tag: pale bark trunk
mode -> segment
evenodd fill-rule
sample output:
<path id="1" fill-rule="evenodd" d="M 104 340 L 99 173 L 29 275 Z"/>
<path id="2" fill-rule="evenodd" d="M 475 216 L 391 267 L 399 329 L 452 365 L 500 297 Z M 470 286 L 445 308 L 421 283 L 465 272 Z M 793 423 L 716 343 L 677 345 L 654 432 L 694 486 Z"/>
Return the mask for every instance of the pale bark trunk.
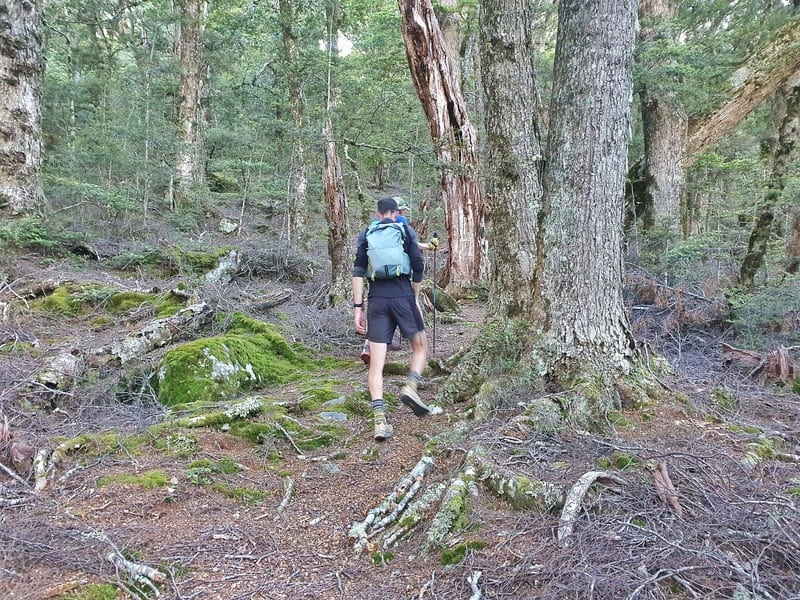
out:
<path id="1" fill-rule="evenodd" d="M 543 258 L 538 264 L 542 305 L 548 316 L 545 326 L 545 348 L 556 380 L 588 377 L 618 377 L 630 370 L 635 351 L 622 296 L 623 259 L 622 246 L 623 187 L 629 131 L 632 59 L 636 10 L 636 0 L 562 0 L 559 5 L 559 26 L 555 60 L 547 164 L 544 177 L 545 213 L 542 222 Z"/>
<path id="2" fill-rule="evenodd" d="M 292 0 L 280 0 L 281 27 L 287 74 L 287 83 L 293 123 L 296 129 L 292 142 L 292 153 L 289 168 L 287 187 L 289 208 L 288 219 L 288 243 L 296 241 L 303 245 L 307 242 L 304 234 L 306 221 L 308 180 L 308 169 L 306 163 L 306 148 L 302 137 L 306 126 L 306 104 L 300 72 L 300 54 L 297 36 L 295 29 L 295 7 Z"/>
<path id="3" fill-rule="evenodd" d="M 442 33 L 433 11 L 430 0 L 397 0 L 402 18 L 402 30 L 408 62 L 415 87 L 428 121 L 435 153 L 440 164 L 440 177 L 449 249 L 446 271 L 449 275 L 449 285 L 455 288 L 469 288 L 479 282 L 483 217 L 483 202 L 478 173 L 478 150 L 476 132 L 468 117 L 461 87 L 460 74 L 455 64 L 457 58 L 448 55 Z"/>
<path id="4" fill-rule="evenodd" d="M 205 154 L 204 131 L 207 120 L 208 87 L 203 58 L 203 37 L 207 15 L 208 3 L 204 0 L 179 0 L 177 4 L 180 10 L 176 48 L 177 57 L 181 67 L 181 73 L 179 87 L 178 120 L 180 132 L 180 146 L 176 162 L 176 173 L 179 192 L 184 200 L 191 188 L 203 184 L 205 177 Z"/>
<path id="5" fill-rule="evenodd" d="M 41 123 L 42 84 L 45 65 L 43 49 L 43 0 L 26 1 L 10 0 L 0 12 L 0 213 L 12 215 L 32 215 L 40 213 L 43 208 L 44 196 L 39 179 L 43 150 Z"/>
<path id="6" fill-rule="evenodd" d="M 542 156 L 535 121 L 535 84 L 530 6 L 527 0 L 484 0 L 482 4 L 481 39 L 482 80 L 486 103 L 486 184 L 487 198 L 491 198 L 491 226 L 489 230 L 489 246 L 493 255 L 489 317 L 503 319 L 510 317 L 533 318 L 536 281 L 537 247 L 536 238 L 538 214 L 541 208 L 542 190 L 540 179 Z"/>
<path id="7" fill-rule="evenodd" d="M 767 191 L 763 200 L 748 242 L 748 248 L 740 269 L 739 284 L 747 288 L 753 287 L 756 273 L 763 267 L 774 217 L 774 209 L 781 201 L 790 164 L 797 159 L 800 136 L 800 86 L 795 86 L 788 90 L 779 90 L 778 94 L 783 113 L 778 126 L 778 136 L 771 144 L 771 152 L 770 156 L 771 170 Z M 781 102 L 780 96 L 785 96 L 785 101 Z"/>

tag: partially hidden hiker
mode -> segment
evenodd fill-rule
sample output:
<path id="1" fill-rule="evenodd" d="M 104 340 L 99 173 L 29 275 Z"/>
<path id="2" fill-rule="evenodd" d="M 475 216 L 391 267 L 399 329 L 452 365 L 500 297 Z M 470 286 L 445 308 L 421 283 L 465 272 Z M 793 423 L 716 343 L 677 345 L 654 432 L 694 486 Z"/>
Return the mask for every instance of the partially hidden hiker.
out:
<path id="1" fill-rule="evenodd" d="M 403 198 L 399 196 L 392 197 L 398 203 L 398 214 L 395 221 L 409 226 L 408 230 L 413 237 L 413 243 L 416 243 L 420 250 L 429 250 L 433 251 L 437 249 L 439 242 L 438 237 L 433 237 L 429 242 L 425 243 L 418 240 L 416 233 L 410 225 L 407 219 L 407 215 L 410 210 L 409 206 Z M 368 366 L 371 357 L 369 340 L 365 340 L 360 355 L 361 360 Z M 392 341 L 391 346 L 395 350 L 400 347 L 398 343 L 396 347 Z M 373 221 L 373 225 L 379 221 Z"/>
<path id="2" fill-rule="evenodd" d="M 408 378 L 399 395 L 401 401 L 419 417 L 427 415 L 431 410 L 419 399 L 418 388 L 427 357 L 427 339 L 418 297 L 424 272 L 424 262 L 412 228 L 408 225 L 396 222 L 398 203 L 393 197 L 382 197 L 377 204 L 378 223 L 373 223 L 359 234 L 358 238 L 352 278 L 355 330 L 362 335 L 367 334 L 371 352 L 367 380 L 374 413 L 374 439 L 381 442 L 392 436 L 393 428 L 387 421 L 385 404 L 383 398 L 383 372 L 388 344 L 392 341 L 396 328 L 410 342 L 412 353 Z M 364 309 L 365 278 L 370 280 L 366 315 Z"/>

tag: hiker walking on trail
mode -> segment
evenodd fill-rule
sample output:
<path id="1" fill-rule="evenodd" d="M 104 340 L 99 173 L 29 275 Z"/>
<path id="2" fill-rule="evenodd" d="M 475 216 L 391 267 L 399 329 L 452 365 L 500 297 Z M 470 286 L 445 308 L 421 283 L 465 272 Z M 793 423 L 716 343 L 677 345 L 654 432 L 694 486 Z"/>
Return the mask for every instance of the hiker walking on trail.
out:
<path id="1" fill-rule="evenodd" d="M 408 231 L 414 244 L 418 246 L 420 250 L 429 250 L 434 251 L 438 248 L 439 241 L 435 233 L 433 238 L 427 243 L 419 241 L 416 233 L 407 220 L 407 214 L 410 209 L 405 200 L 399 196 L 392 197 L 398 205 L 398 213 L 395 219 L 396 222 L 404 224 L 408 226 Z M 371 356 L 369 340 L 365 340 L 359 356 L 365 365 L 369 365 Z M 396 349 L 400 346 L 395 346 L 393 342 L 390 343 L 392 349 Z M 377 224 L 377 220 L 371 224 Z M 402 343 L 402 336 L 399 341 Z"/>
<path id="2" fill-rule="evenodd" d="M 427 356 L 427 341 L 422 314 L 419 303 L 419 293 L 424 271 L 424 262 L 412 227 L 395 221 L 398 214 L 398 203 L 394 198 L 382 197 L 377 204 L 378 221 L 359 233 L 353 271 L 354 326 L 358 334 L 367 334 L 371 352 L 367 380 L 374 413 L 374 436 L 377 442 L 392 437 L 393 427 L 387 422 L 383 391 L 383 372 L 388 344 L 392 341 L 396 328 L 410 341 L 412 353 L 409 376 L 400 393 L 400 400 L 421 418 L 431 411 L 420 399 L 417 391 Z M 370 279 L 367 315 L 364 311 L 364 286 L 366 278 Z"/>

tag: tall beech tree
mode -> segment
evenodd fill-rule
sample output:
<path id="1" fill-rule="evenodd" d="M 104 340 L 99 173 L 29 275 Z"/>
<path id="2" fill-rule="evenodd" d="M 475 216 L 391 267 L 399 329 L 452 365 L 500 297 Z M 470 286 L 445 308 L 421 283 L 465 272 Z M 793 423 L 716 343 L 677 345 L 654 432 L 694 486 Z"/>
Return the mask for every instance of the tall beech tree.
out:
<path id="1" fill-rule="evenodd" d="M 626 169 L 626 146 L 629 134 L 631 84 L 637 0 L 560 0 L 558 12 L 558 29 L 550 110 L 546 165 L 542 173 L 534 119 L 534 77 L 528 33 L 530 9 L 525 1 L 487 0 L 481 4 L 482 65 L 486 104 L 488 189 L 492 208 L 491 250 L 497 253 L 498 266 L 494 268 L 489 316 L 482 335 L 445 385 L 443 395 L 447 400 L 467 396 L 490 397 L 498 362 L 518 364 L 545 389 L 562 392 L 557 398 L 559 412 L 568 412 L 571 422 L 585 426 L 619 402 L 618 382 L 630 372 L 637 357 L 622 300 L 623 183 Z"/>
<path id="2" fill-rule="evenodd" d="M 42 160 L 43 146 L 41 122 L 42 85 L 45 65 L 43 50 L 43 0 L 9 0 L 0 9 L 0 132 L 0 214 L 23 215 L 38 214 L 43 208 L 44 196 L 39 177 Z"/>
<path id="3" fill-rule="evenodd" d="M 449 283 L 454 291 L 478 284 L 480 274 L 481 244 L 484 211 L 482 193 L 479 180 L 477 135 L 468 117 L 466 103 L 462 93 L 458 57 L 450 55 L 430 0 L 397 0 L 402 18 L 402 31 L 409 67 L 416 91 L 428 121 L 435 154 L 439 163 L 441 188 L 449 248 L 447 268 L 443 283 Z"/>
<path id="4" fill-rule="evenodd" d="M 292 151 L 287 183 L 288 195 L 288 242 L 298 241 L 302 246 L 308 242 L 304 233 L 306 219 L 308 190 L 308 168 L 306 164 L 306 147 L 303 135 L 307 122 L 306 100 L 302 85 L 302 66 L 300 62 L 300 50 L 296 24 L 298 9 L 294 0 L 279 0 L 280 25 L 285 63 L 287 88 L 293 124 L 296 132 L 292 141 Z"/>
<path id="5" fill-rule="evenodd" d="M 203 56 L 203 38 L 208 10 L 208 0 L 177 0 L 176 5 L 179 12 L 176 46 L 176 54 L 181 70 L 178 103 L 178 122 L 180 133 L 180 147 L 176 160 L 176 174 L 179 193 L 185 198 L 190 189 L 203 183 L 205 179 L 205 162 L 206 158 L 204 138 L 204 133 L 208 117 L 208 83 L 206 75 L 206 66 Z"/>
<path id="6" fill-rule="evenodd" d="M 674 98 L 662 91 L 655 106 L 653 97 L 647 93 L 643 96 L 644 109 L 643 120 L 649 118 L 649 138 L 646 137 L 646 152 L 653 153 L 636 161 L 629 170 L 629 184 L 626 188 L 629 204 L 640 203 L 666 202 L 667 206 L 648 206 L 642 212 L 646 215 L 672 215 L 675 211 L 675 203 L 681 192 L 683 177 L 676 172 L 677 164 L 686 169 L 693 165 L 700 154 L 721 140 L 777 90 L 782 85 L 800 74 L 800 19 L 792 18 L 748 56 L 731 76 L 727 87 L 718 91 L 718 96 L 727 99 L 714 110 L 689 115 L 685 143 L 680 142 L 684 134 L 680 122 L 682 109 Z M 668 8 L 660 1 L 649 0 L 642 5 L 649 10 L 649 16 L 663 18 L 668 14 Z M 684 230 L 691 230 L 690 225 L 684 224 Z M 655 220 L 650 218 L 645 225 Z M 643 41 L 649 41 L 645 34 Z"/>

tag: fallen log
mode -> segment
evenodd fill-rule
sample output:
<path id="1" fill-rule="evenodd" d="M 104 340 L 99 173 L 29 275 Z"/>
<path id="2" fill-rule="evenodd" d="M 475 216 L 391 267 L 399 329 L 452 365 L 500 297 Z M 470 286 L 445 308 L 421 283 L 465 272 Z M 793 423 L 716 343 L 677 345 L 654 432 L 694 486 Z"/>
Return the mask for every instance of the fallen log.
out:
<path id="1" fill-rule="evenodd" d="M 723 361 L 724 366 L 733 366 L 748 371 L 747 376 L 751 378 L 761 375 L 765 378 L 777 379 L 784 384 L 791 384 L 800 374 L 800 369 L 789 353 L 797 347 L 788 348 L 783 346 L 767 354 L 760 353 L 736 347 L 726 343 L 722 343 L 722 349 L 725 357 Z"/>
<path id="2" fill-rule="evenodd" d="M 213 310 L 205 301 L 185 307 L 172 316 L 154 321 L 138 331 L 121 340 L 114 342 L 95 351 L 95 356 L 116 359 L 122 364 L 139 357 L 157 348 L 186 337 L 210 323 L 213 315 Z"/>

